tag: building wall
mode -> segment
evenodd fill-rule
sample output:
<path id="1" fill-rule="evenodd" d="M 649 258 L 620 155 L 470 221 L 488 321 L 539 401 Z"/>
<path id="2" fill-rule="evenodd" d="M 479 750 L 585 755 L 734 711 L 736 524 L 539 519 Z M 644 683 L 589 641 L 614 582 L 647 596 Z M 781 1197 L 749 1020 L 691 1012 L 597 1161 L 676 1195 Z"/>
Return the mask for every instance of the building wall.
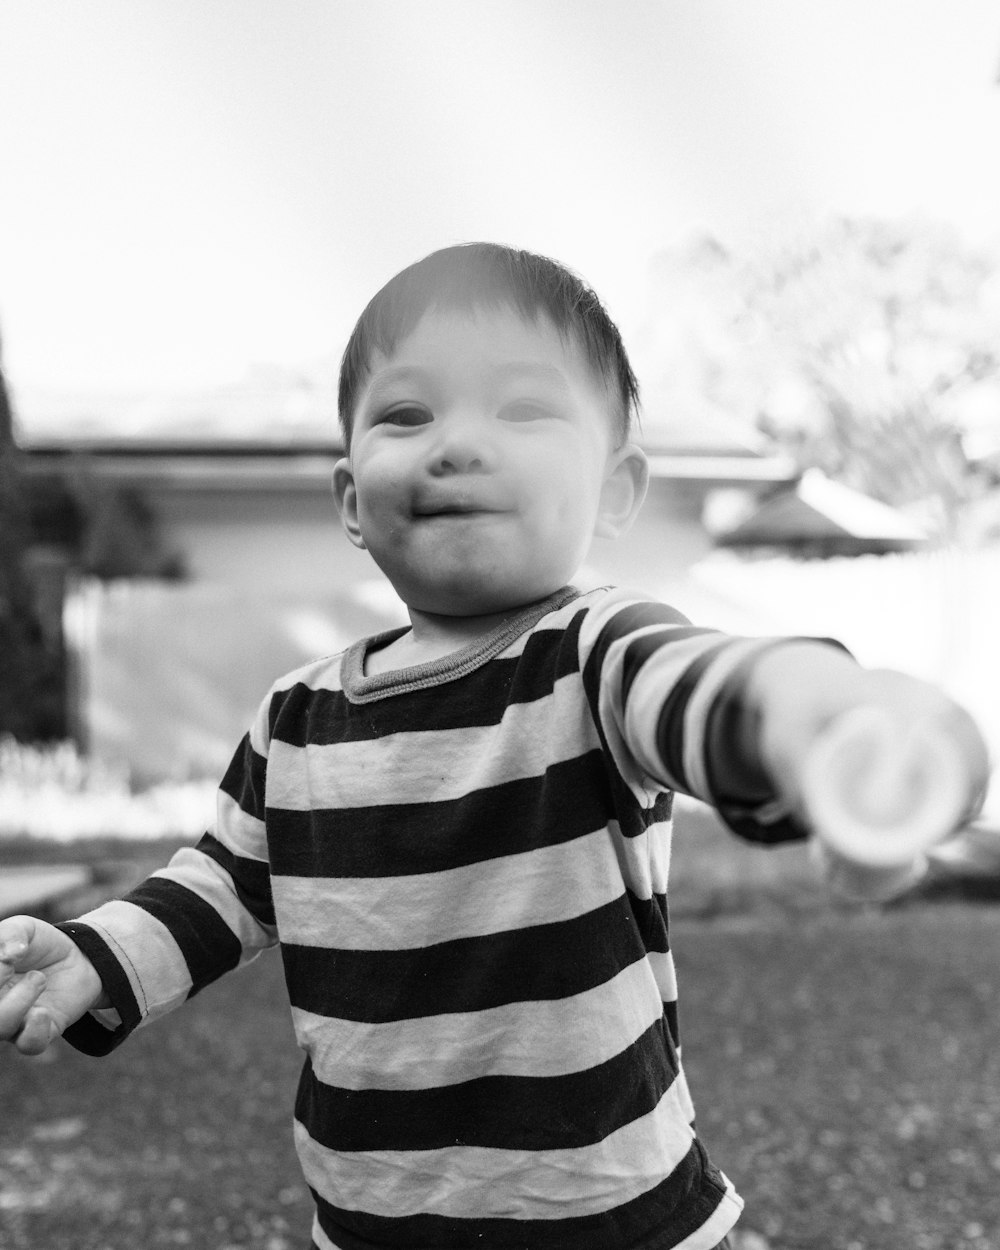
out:
<path id="1" fill-rule="evenodd" d="M 301 594 L 310 591 L 326 595 L 345 582 L 369 576 L 370 560 L 348 542 L 338 522 L 332 493 L 319 489 L 238 491 L 230 490 L 202 491 L 161 489 L 150 491 L 149 497 L 158 517 L 165 547 L 181 552 L 191 581 L 251 590 L 255 588 Z"/>
<path id="2" fill-rule="evenodd" d="M 93 755 L 129 766 L 137 783 L 221 774 L 272 680 L 312 658 L 339 650 L 358 637 L 406 622 L 404 609 L 370 558 L 350 545 L 339 524 L 331 495 L 326 490 L 182 490 L 175 488 L 150 491 L 166 548 L 181 553 L 189 571 L 188 582 L 80 583 L 68 599 L 66 622 L 76 676 L 73 717 L 84 745 Z M 582 584 L 618 583 L 676 602 L 675 590 L 692 564 L 706 554 L 711 544 L 701 522 L 702 492 L 657 481 L 632 532 L 618 541 L 596 540 L 579 579 Z"/>

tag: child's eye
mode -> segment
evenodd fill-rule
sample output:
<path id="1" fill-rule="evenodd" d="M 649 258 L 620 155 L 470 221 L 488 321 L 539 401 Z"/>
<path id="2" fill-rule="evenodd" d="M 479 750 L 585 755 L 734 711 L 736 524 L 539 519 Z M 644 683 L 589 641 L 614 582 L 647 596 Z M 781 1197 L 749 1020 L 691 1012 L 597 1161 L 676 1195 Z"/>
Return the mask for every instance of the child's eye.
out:
<path id="1" fill-rule="evenodd" d="M 554 413 L 548 408 L 538 402 L 527 400 L 521 400 L 504 405 L 500 413 L 501 419 L 512 422 L 528 422 L 540 420 L 552 417 Z"/>
<path id="2" fill-rule="evenodd" d="M 378 423 L 404 427 L 414 427 L 429 423 L 432 419 L 432 413 L 427 409 L 413 405 L 401 405 L 385 411 L 379 418 Z"/>

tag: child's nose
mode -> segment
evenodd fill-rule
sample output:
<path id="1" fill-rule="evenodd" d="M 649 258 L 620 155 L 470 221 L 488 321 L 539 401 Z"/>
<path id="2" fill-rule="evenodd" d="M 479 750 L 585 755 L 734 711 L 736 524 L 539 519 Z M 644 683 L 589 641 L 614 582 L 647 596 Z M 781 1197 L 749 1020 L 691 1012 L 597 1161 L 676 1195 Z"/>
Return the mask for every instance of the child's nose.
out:
<path id="1" fill-rule="evenodd" d="M 476 422 L 467 421 L 450 423 L 443 431 L 432 457 L 431 470 L 435 475 L 489 473 L 495 457 L 485 433 Z"/>

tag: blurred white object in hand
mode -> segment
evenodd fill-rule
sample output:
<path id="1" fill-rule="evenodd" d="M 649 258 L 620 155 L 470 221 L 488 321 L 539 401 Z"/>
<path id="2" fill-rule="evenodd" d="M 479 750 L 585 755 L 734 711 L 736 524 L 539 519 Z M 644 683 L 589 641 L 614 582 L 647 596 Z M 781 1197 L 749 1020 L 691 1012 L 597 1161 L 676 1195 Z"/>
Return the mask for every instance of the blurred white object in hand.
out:
<path id="1" fill-rule="evenodd" d="M 817 739 L 807 757 L 802 773 L 802 797 L 829 883 L 838 892 L 857 899 L 880 900 L 899 894 L 918 882 L 927 868 L 927 852 L 955 831 L 970 815 L 972 779 L 959 742 L 933 721 L 904 722 L 878 707 L 859 707 L 840 715 Z"/>

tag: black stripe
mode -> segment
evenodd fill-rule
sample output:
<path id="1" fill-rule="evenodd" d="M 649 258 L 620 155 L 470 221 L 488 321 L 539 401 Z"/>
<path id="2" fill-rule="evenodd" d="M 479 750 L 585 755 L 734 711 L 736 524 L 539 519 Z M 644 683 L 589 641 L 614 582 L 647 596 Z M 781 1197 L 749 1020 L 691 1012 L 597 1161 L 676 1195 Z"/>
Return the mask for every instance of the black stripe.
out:
<path id="1" fill-rule="evenodd" d="M 126 895 L 125 900 L 142 908 L 166 926 L 183 953 L 193 984 L 190 996 L 237 965 L 241 955 L 241 944 L 236 936 L 213 907 L 187 887 L 166 878 L 153 876 Z"/>
<path id="2" fill-rule="evenodd" d="M 121 1025 L 115 1030 L 107 1029 L 88 1013 L 67 1028 L 63 1034 L 64 1039 L 83 1053 L 94 1056 L 103 1056 L 115 1049 L 141 1021 L 142 1013 L 122 964 L 103 938 L 84 922 L 73 920 L 55 925 L 71 938 L 94 966 L 111 1001 L 121 1018 Z"/>
<path id="3" fill-rule="evenodd" d="M 196 848 L 222 867 L 231 878 L 238 898 L 258 922 L 268 925 L 275 924 L 274 906 L 271 892 L 270 871 L 267 863 L 236 855 L 227 848 L 212 834 L 205 834 Z"/>
<path id="4" fill-rule="evenodd" d="M 576 995 L 606 982 L 646 955 L 625 893 L 618 899 L 574 919 L 435 944 L 410 950 L 373 951 L 281 944 L 292 1005 L 315 1014 L 355 1021 L 377 1023 L 451 1013 L 480 1011 L 516 1002 L 556 1000 Z M 579 959 L 581 949 L 592 953 L 588 960 Z"/>
<path id="5" fill-rule="evenodd" d="M 520 656 L 495 658 L 466 674 L 443 684 L 386 696 L 358 709 L 341 690 L 313 689 L 301 683 L 274 694 L 269 713 L 270 737 L 293 746 L 338 744 L 376 739 L 391 733 L 463 729 L 499 724 L 509 704 L 533 702 L 550 695 L 556 681 L 579 670 L 579 634 L 587 609 L 575 614 L 564 630 L 538 628 L 527 640 Z M 647 624 L 686 625 L 686 618 L 669 607 L 654 603 L 641 603 L 620 610 L 602 631 L 595 663 L 599 666 L 608 647 L 619 637 Z"/>
<path id="6" fill-rule="evenodd" d="M 362 705 L 353 705 L 342 691 L 310 688 L 300 683 L 274 696 L 271 709 L 271 738 L 295 746 L 340 744 L 378 739 L 392 733 L 458 730 L 499 724 L 510 705 L 537 701 L 550 695 L 557 680 L 578 670 L 578 621 L 567 630 L 540 629 L 530 636 L 520 656 L 495 658 L 466 674 L 424 689 L 411 689 Z"/>
<path id="7" fill-rule="evenodd" d="M 752 810 L 775 798 L 775 787 L 768 775 L 760 753 L 759 726 L 754 722 L 760 718 L 747 703 L 747 685 L 755 664 L 764 652 L 792 641 L 811 641 L 834 646 L 843 651 L 842 645 L 831 639 L 796 639 L 780 638 L 773 641 L 737 666 L 713 702 L 707 718 L 705 758 L 707 779 L 711 798 L 724 822 L 737 835 L 749 841 L 769 845 L 805 839 L 808 830 L 793 814 L 764 825 L 753 817 Z"/>
<path id="8" fill-rule="evenodd" d="M 517 665 L 510 683 L 509 703 L 528 703 L 550 695 L 556 682 L 579 671 L 579 632 L 587 614 L 584 610 L 576 612 L 564 629 L 538 628 L 527 640 L 520 658 L 500 663 Z"/>
<path id="9" fill-rule="evenodd" d="M 670 949 L 668 941 L 668 921 L 666 901 L 666 895 L 654 893 L 650 899 L 640 899 L 629 891 L 628 895 L 633 914 L 645 949 L 650 952 L 665 953 Z"/>
<path id="10" fill-rule="evenodd" d="M 747 685 L 758 659 L 768 651 L 784 645 L 785 639 L 779 639 L 744 659 L 731 673 L 714 700 L 706 718 L 706 746 L 705 751 L 706 773 L 711 798 L 716 803 L 748 807 L 764 804 L 774 797 L 774 787 L 768 777 L 759 753 L 759 713 L 747 702 Z"/>
<path id="11" fill-rule="evenodd" d="M 660 630 L 655 633 L 643 635 L 630 643 L 626 649 L 623 664 L 622 691 L 622 703 L 626 702 L 632 686 L 642 667 L 650 657 L 663 647 L 691 637 L 717 634 L 718 631 L 695 627 L 678 627 Z"/>
<path id="12" fill-rule="evenodd" d="M 556 1077 L 492 1076 L 431 1089 L 407 1090 L 356 1090 L 331 1087 L 318 1080 L 307 1061 L 299 1085 L 294 1115 L 321 1145 L 336 1150 L 430 1150 L 456 1145 L 515 1150 L 554 1150 L 588 1146 L 652 1111 L 676 1077 L 676 1053 L 662 1017 L 619 1055 L 589 1069 Z"/>
<path id="13" fill-rule="evenodd" d="M 249 734 L 245 734 L 234 754 L 221 783 L 220 788 L 237 803 L 244 812 L 258 819 L 263 819 L 264 809 L 266 759 L 255 751 L 250 742 Z"/>
<path id="14" fill-rule="evenodd" d="M 639 629 L 654 625 L 673 626 L 685 626 L 690 623 L 683 615 L 667 605 L 649 601 L 626 606 L 616 613 L 603 627 L 589 655 L 584 668 L 584 683 L 596 718 L 601 675 L 608 650 L 618 641 Z"/>
<path id="15" fill-rule="evenodd" d="M 744 810 L 719 805 L 716 810 L 724 824 L 735 834 L 746 841 L 756 844 L 770 846 L 805 840 L 809 837 L 809 831 L 803 822 L 793 814 L 788 814 L 766 825 Z"/>
<path id="16" fill-rule="evenodd" d="M 671 1039 L 675 1048 L 680 1048 L 681 1042 L 678 1014 L 678 1005 L 676 1001 L 665 1001 L 663 1005 L 664 1019 Z"/>
<path id="17" fill-rule="evenodd" d="M 725 638 L 714 647 L 694 660 L 683 673 L 670 692 L 660 712 L 657 734 L 657 742 L 662 760 L 669 775 L 675 779 L 682 790 L 690 794 L 690 783 L 686 777 L 683 765 L 685 734 L 684 718 L 689 700 L 707 668 L 729 644 L 730 640 Z"/>
<path id="18" fill-rule="evenodd" d="M 456 1218 L 425 1214 L 403 1217 L 387 1217 L 336 1207 L 312 1190 L 320 1227 L 341 1250 L 373 1250 L 374 1246 L 405 1250 L 465 1250 L 474 1245 L 499 1250 L 606 1250 L 612 1246 L 673 1247 L 700 1228 L 712 1215 L 723 1200 L 724 1186 L 720 1175 L 709 1162 L 699 1142 L 693 1141 L 690 1150 L 674 1171 L 657 1186 L 637 1198 L 599 1214 L 559 1219 L 490 1219 Z"/>
<path id="19" fill-rule="evenodd" d="M 458 799 L 431 803 L 304 811 L 268 809 L 267 820 L 271 872 L 274 876 L 369 877 L 405 875 L 445 870 L 570 841 L 605 826 L 614 813 L 601 753 L 598 749 L 548 768 L 544 774 L 477 790 Z"/>

